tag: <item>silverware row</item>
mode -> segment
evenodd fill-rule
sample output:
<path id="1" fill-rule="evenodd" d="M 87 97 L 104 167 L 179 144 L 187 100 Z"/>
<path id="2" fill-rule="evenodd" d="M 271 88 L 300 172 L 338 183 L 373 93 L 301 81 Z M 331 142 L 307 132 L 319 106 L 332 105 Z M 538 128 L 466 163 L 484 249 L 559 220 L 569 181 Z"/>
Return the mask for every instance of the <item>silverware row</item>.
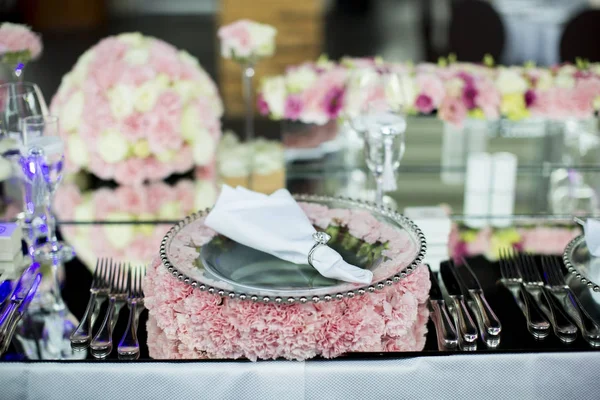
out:
<path id="1" fill-rule="evenodd" d="M 594 347 L 600 346 L 600 324 L 592 318 L 566 283 L 560 262 L 555 257 L 543 256 L 541 262 L 541 269 L 532 255 L 524 253 L 517 253 L 510 249 L 502 249 L 500 253 L 500 268 L 502 277 L 501 282 L 511 293 L 515 301 L 523 313 L 527 322 L 527 328 L 534 337 L 541 340 L 549 336 L 551 330 L 563 343 L 570 343 L 575 341 L 579 330 L 587 342 Z"/>
<path id="2" fill-rule="evenodd" d="M 142 288 L 142 280 L 145 275 L 145 267 L 132 268 L 119 263 L 115 263 L 111 260 L 101 259 L 97 263 L 93 276 L 93 280 L 90 289 L 90 298 L 84 315 L 79 325 L 70 336 L 72 346 L 77 349 L 84 349 L 90 347 L 92 355 L 97 358 L 106 358 L 113 351 L 113 330 L 122 308 L 127 305 L 129 309 L 129 315 L 127 328 L 117 347 L 119 358 L 135 359 L 139 358 L 139 342 L 137 338 L 137 332 L 140 314 L 144 309 L 144 296 Z M 104 319 L 98 331 L 93 335 L 92 330 L 101 310 L 102 305 L 108 300 L 108 306 Z"/>
<path id="3" fill-rule="evenodd" d="M 461 265 L 456 265 L 452 260 L 441 263 L 440 268 L 440 274 L 447 294 L 443 293 L 436 276 L 430 269 L 430 277 L 432 285 L 429 302 L 433 321 L 436 329 L 438 346 L 439 350 L 449 350 L 458 349 L 468 351 L 477 350 L 477 344 L 479 337 L 489 347 L 494 348 L 500 344 L 500 334 L 502 330 L 502 325 L 494 312 L 489 305 L 486 299 L 480 283 L 464 258 Z"/>
<path id="4" fill-rule="evenodd" d="M 6 352 L 11 342 L 18 324 L 36 293 L 41 281 L 40 265 L 37 263 L 33 263 L 25 270 L 17 281 L 13 288 L 13 283 L 9 280 L 3 280 L 0 286 L 0 355 Z"/>

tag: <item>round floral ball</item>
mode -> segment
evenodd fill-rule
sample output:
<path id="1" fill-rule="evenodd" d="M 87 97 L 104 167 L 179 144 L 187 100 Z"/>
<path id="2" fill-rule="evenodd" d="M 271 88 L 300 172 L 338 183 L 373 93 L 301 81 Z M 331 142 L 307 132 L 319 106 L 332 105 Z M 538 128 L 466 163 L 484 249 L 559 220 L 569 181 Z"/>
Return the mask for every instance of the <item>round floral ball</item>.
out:
<path id="1" fill-rule="evenodd" d="M 86 170 L 101 178 L 127 185 L 163 179 L 175 173 L 183 173 L 195 167 L 214 168 L 217 143 L 221 135 L 222 102 L 215 84 L 193 56 L 161 40 L 136 33 L 127 33 L 104 39 L 83 54 L 70 72 L 63 77 L 61 84 L 51 103 L 51 113 L 59 117 L 60 131 L 66 145 L 65 157 L 67 169 L 72 172 Z"/>

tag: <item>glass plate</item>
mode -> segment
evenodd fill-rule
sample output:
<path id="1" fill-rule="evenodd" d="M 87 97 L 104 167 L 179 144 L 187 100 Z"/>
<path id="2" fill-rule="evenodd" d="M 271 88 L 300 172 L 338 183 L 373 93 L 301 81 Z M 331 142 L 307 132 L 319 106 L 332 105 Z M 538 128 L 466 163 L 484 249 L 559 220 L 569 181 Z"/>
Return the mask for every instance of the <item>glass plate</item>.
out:
<path id="1" fill-rule="evenodd" d="M 351 236 L 347 230 L 340 228 L 339 234 L 332 238 L 329 245 L 341 254 L 348 263 L 372 270 L 375 277 L 372 284 L 366 285 L 338 281 L 323 277 L 314 269 L 308 265 L 299 265 L 287 262 L 270 255 L 242 245 L 225 237 L 218 235 L 200 247 L 197 259 L 193 262 L 176 262 L 170 248 L 173 239 L 186 237 L 195 229 L 199 229 L 206 212 L 199 212 L 188 217 L 172 228 L 163 239 L 160 252 L 163 264 L 172 275 L 195 288 L 228 297 L 266 302 L 287 303 L 339 299 L 372 292 L 399 281 L 412 272 L 423 260 L 426 248 L 425 238 L 419 228 L 409 219 L 391 210 L 379 208 L 373 204 L 342 198 L 308 195 L 294 195 L 297 201 L 324 205 L 330 208 L 361 209 L 369 211 L 377 220 L 390 225 L 405 233 L 408 241 L 407 250 L 391 269 L 390 263 L 383 263 L 388 259 L 380 253 L 384 249 L 382 244 L 369 245 Z M 347 246 L 348 240 L 359 241 L 352 246 Z"/>
<path id="2" fill-rule="evenodd" d="M 597 284 L 600 283 L 600 257 L 592 256 L 586 244 L 585 237 L 584 235 L 580 235 L 572 240 L 567 246 L 563 255 L 563 260 L 568 270 L 572 274 L 588 287 L 593 289 L 596 292 L 600 292 L 600 286 Z"/>

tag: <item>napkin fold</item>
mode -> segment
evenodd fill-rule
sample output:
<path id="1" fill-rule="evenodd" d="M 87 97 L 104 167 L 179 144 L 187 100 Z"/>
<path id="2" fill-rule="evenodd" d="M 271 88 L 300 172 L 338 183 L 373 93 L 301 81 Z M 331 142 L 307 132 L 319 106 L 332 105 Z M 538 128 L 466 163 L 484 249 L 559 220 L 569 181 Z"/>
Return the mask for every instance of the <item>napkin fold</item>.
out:
<path id="1" fill-rule="evenodd" d="M 592 255 L 596 257 L 600 257 L 600 220 L 589 218 L 582 225 L 584 230 L 585 240 L 589 251 Z"/>
<path id="2" fill-rule="evenodd" d="M 234 189 L 224 184 L 220 195 L 205 221 L 206 226 L 231 239 L 244 245 L 296 264 L 308 264 L 308 254 L 316 242 L 312 236 L 316 231 L 307 216 L 289 192 L 285 189 L 281 189 L 270 195 L 261 194 L 241 187 Z M 319 246 L 314 252 L 312 257 L 313 265 L 318 272 L 325 277 L 348 282 L 368 284 L 372 279 L 372 272 L 346 263 L 336 251 L 327 246 Z"/>

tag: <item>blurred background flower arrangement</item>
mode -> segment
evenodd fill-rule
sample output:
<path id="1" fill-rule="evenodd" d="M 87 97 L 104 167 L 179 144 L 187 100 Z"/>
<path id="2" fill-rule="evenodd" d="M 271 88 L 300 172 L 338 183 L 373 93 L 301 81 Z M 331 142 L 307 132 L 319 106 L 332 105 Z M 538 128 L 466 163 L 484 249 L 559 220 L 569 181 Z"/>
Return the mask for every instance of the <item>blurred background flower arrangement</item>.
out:
<path id="1" fill-rule="evenodd" d="M 41 37 L 30 29 L 28 26 L 5 22 L 0 25 L 0 66 L 2 67 L 0 73 L 0 84 L 9 81 L 21 80 L 23 76 L 23 70 L 27 62 L 37 59 L 41 55 L 43 47 Z"/>
<path id="2" fill-rule="evenodd" d="M 257 107 L 262 114 L 276 120 L 292 120 L 321 125 L 338 118 L 355 116 L 366 104 L 380 100 L 390 100 L 390 94 L 382 87 L 357 85 L 356 80 L 368 74 L 389 75 L 393 74 L 400 77 L 402 101 L 407 112 L 414 114 L 436 114 L 442 120 L 460 127 L 468 119 L 496 120 L 500 118 L 516 121 L 531 118 L 545 118 L 551 120 L 570 118 L 586 119 L 592 117 L 600 108 L 600 64 L 579 60 L 576 65 L 564 64 L 548 68 L 531 65 L 506 67 L 493 65 L 493 60 L 487 57 L 483 64 L 457 62 L 454 57 L 440 60 L 439 64 L 423 63 L 414 65 L 409 63 L 388 63 L 379 58 L 344 58 L 339 62 L 333 62 L 322 56 L 317 62 L 310 62 L 288 68 L 284 74 L 265 78 L 260 87 Z M 373 80 L 379 85 L 382 80 Z"/>
<path id="3" fill-rule="evenodd" d="M 221 120 L 223 106 L 215 84 L 193 56 L 161 40 L 136 33 L 127 33 L 103 39 L 81 56 L 71 71 L 63 77 L 61 84 L 51 103 L 51 112 L 60 117 L 62 137 L 66 144 L 66 161 L 69 172 L 85 170 L 104 180 L 114 180 L 120 184 L 139 184 L 143 182 L 160 180 L 176 173 L 184 173 L 195 166 L 213 168 L 217 146 L 221 133 Z"/>

